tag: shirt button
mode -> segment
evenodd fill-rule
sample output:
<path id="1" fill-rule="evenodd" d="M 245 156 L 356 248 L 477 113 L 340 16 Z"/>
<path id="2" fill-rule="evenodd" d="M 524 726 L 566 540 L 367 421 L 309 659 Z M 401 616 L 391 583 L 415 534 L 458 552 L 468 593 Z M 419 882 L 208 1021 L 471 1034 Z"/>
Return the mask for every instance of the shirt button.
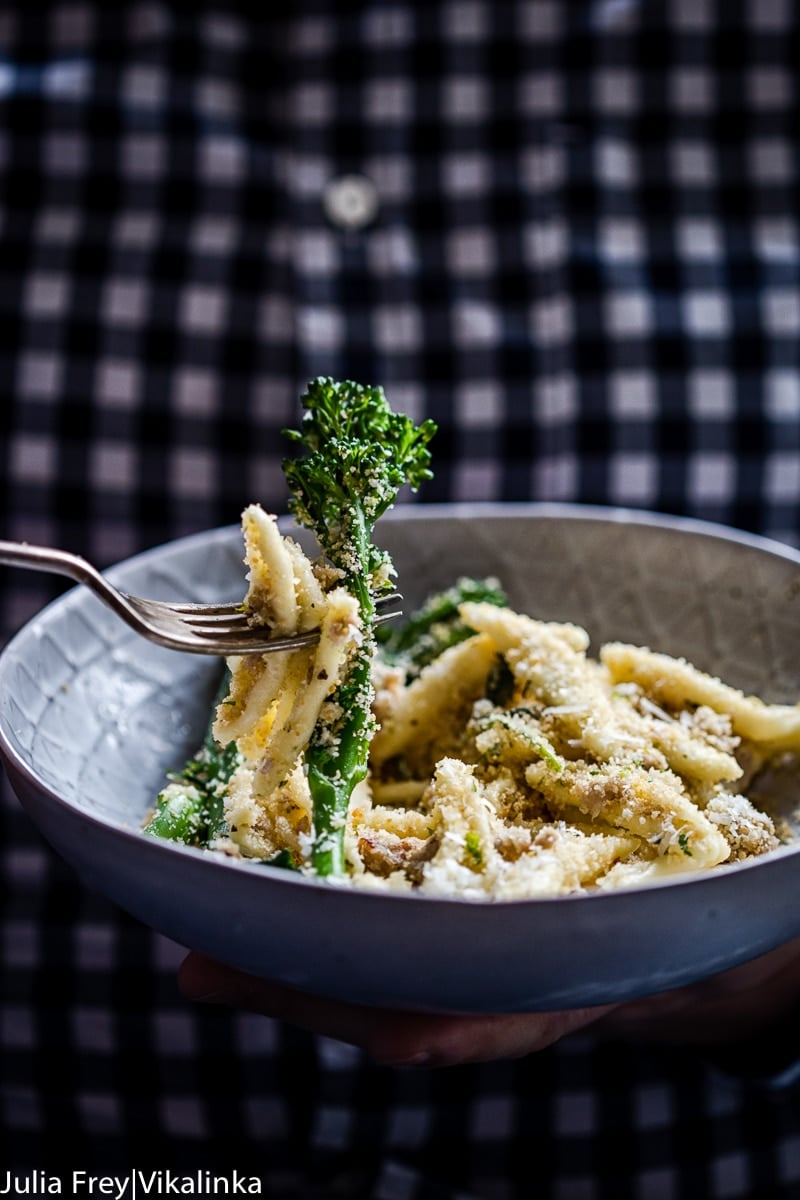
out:
<path id="1" fill-rule="evenodd" d="M 375 184 L 367 177 L 355 174 L 348 174 L 333 180 L 326 187 L 323 198 L 324 209 L 330 221 L 340 228 L 354 231 L 362 229 L 375 219 L 379 206 L 378 192 Z"/>

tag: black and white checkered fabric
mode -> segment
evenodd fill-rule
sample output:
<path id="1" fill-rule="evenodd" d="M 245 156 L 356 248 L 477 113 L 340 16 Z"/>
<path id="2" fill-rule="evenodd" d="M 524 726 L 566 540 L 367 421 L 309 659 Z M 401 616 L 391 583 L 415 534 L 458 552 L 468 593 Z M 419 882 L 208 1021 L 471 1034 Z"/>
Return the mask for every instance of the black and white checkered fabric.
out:
<path id="1" fill-rule="evenodd" d="M 383 384 L 395 408 L 436 418 L 435 478 L 419 499 L 549 499 L 635 506 L 708 518 L 797 543 L 800 535 L 800 15 L 794 0 L 304 0 L 260 4 L 140 2 L 0 4 L 0 536 L 65 546 L 103 565 L 188 531 L 234 522 L 247 501 L 284 508 L 281 427 L 294 422 L 305 381 L 319 373 Z M 268 1196 L 421 1200 L 667 1200 L 800 1195 L 800 1099 L 797 1090 L 758 1090 L 715 1072 L 694 1053 L 600 1044 L 583 1034 L 530 1059 L 434 1072 L 374 1068 L 355 1050 L 250 1016 L 197 1009 L 178 997 L 174 974 L 183 952 L 86 892 L 43 844 L 9 794 L 0 811 L 3 880 L 2 1136 L 0 1173 L 71 1166 L 102 1171 L 163 1166 L 257 1173 Z M 43 577 L 5 571 L 0 580 L 1 625 L 8 635 L 51 594 Z"/>

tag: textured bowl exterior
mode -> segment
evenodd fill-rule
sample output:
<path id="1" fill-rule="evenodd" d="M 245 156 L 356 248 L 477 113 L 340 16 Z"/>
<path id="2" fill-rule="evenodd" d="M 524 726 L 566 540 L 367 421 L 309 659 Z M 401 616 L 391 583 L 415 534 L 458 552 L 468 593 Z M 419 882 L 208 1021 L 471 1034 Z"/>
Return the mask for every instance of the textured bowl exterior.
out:
<path id="1" fill-rule="evenodd" d="M 0 753 L 18 798 L 44 835 L 87 885 L 172 939 L 257 974 L 338 998 L 391 1007 L 469 1012 L 533 1011 L 610 1002 L 675 987 L 750 959 L 800 932 L 800 862 L 797 849 L 788 846 L 753 861 L 632 891 L 495 904 L 363 892 L 146 838 L 138 829 L 168 770 L 180 766 L 201 740 L 218 669 L 212 660 L 161 649 L 138 638 L 84 589 L 73 589 L 32 620 L 0 655 Z M 736 685 L 773 701 L 794 702 L 800 694 L 800 555 L 786 547 L 712 526 L 621 510 L 535 505 L 403 506 L 382 521 L 379 540 L 393 554 L 407 610 L 427 593 L 463 574 L 497 575 L 515 607 L 541 618 L 575 621 L 590 630 L 593 648 L 614 637 L 685 657 Z M 157 598 L 239 599 L 244 591 L 241 532 L 236 526 L 173 542 L 114 568 L 111 579 L 133 592 Z"/>

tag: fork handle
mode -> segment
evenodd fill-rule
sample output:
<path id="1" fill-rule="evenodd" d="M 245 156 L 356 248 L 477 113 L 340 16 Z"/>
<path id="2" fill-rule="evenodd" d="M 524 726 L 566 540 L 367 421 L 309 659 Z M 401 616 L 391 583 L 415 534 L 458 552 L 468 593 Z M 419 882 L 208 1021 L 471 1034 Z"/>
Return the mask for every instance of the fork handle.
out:
<path id="1" fill-rule="evenodd" d="M 63 550 L 20 542 L 0 540 L 0 563 L 30 569 L 65 575 L 80 583 L 86 584 L 111 607 L 122 615 L 127 615 L 123 596 L 107 582 L 100 572 L 82 557 Z"/>

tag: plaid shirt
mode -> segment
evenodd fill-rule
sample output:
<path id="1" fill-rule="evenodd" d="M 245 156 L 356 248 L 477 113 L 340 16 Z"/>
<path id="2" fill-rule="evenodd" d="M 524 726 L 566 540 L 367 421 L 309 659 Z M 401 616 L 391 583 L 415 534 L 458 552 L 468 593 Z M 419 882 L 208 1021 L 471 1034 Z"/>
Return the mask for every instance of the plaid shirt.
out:
<path id="1" fill-rule="evenodd" d="M 433 479 L 419 501 L 548 499 L 635 506 L 708 518 L 796 543 L 800 537 L 800 18 L 791 0 L 297 0 L 296 4 L 116 3 L 0 4 L 0 535 L 67 547 L 103 565 L 188 531 L 234 522 L 247 501 L 284 509 L 281 427 L 295 422 L 305 381 L 319 373 L 383 384 L 394 407 L 438 421 Z M 357 1050 L 248 1015 L 195 1008 L 176 995 L 175 968 L 184 952 L 84 890 L 42 842 L 9 794 L 0 809 L 3 878 L 2 1168 L 121 1170 L 159 1166 L 257 1173 L 270 1197 L 362 1197 L 372 1200 L 607 1200 L 800 1195 L 800 1103 L 795 1089 L 761 1090 L 722 1075 L 691 1052 L 599 1043 L 583 1034 L 528 1059 L 433 1072 L 374 1068 Z M 0 582 L 1 628 L 9 634 L 51 594 L 45 577 L 5 571 Z"/>

